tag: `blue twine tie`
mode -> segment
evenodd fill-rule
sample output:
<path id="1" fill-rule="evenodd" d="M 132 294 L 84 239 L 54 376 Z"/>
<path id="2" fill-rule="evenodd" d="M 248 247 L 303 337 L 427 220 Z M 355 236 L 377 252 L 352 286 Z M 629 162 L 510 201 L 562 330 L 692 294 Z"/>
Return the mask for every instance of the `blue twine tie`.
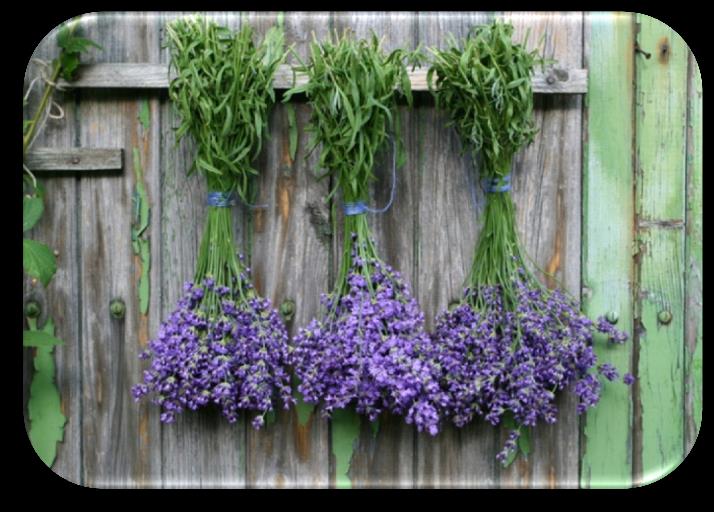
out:
<path id="1" fill-rule="evenodd" d="M 211 192 L 208 192 L 207 201 L 207 205 L 215 207 L 233 207 L 236 203 L 236 194 L 232 191 L 226 192 L 215 191 Z M 269 204 L 256 204 L 244 203 L 250 208 L 256 209 L 257 208 L 267 208 Z"/>
<path id="2" fill-rule="evenodd" d="M 207 200 L 207 206 L 220 207 L 230 207 L 235 205 L 235 195 L 232 191 L 228 192 L 213 191 L 208 193 Z"/>
<path id="3" fill-rule="evenodd" d="M 493 193 L 506 192 L 511 190 L 511 175 L 510 173 L 500 178 L 496 177 L 489 179 L 484 179 L 483 182 L 484 189 L 486 193 Z"/>
<path id="4" fill-rule="evenodd" d="M 393 153 L 392 166 L 392 183 L 390 191 L 390 197 L 386 205 L 382 208 L 370 208 L 364 201 L 346 202 L 343 203 L 343 211 L 345 216 L 358 215 L 369 212 L 379 214 L 384 213 L 389 210 L 393 203 L 396 189 L 396 144 L 393 136 L 391 137 Z"/>

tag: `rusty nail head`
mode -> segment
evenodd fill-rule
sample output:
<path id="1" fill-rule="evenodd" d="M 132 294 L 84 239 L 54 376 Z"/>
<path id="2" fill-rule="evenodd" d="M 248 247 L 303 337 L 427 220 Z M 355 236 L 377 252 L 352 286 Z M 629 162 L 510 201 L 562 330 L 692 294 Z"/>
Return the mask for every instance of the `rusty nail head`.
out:
<path id="1" fill-rule="evenodd" d="M 73 156 L 71 160 L 71 163 L 77 165 L 75 164 L 79 164 L 81 159 L 80 158 L 79 156 Z"/>

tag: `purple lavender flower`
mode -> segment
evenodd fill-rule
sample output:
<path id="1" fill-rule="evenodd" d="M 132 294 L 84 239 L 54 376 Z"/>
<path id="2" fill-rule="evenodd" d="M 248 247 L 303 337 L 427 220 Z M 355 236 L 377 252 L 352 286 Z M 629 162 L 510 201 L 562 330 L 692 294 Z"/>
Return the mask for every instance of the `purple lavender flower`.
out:
<path id="1" fill-rule="evenodd" d="M 232 297 L 226 287 L 217 287 L 216 295 L 221 298 L 218 313 L 207 314 L 201 300 L 214 284 L 211 278 L 203 280 L 203 286 L 187 283 L 184 288 L 185 294 L 178 302 L 178 306 L 161 325 L 157 337 L 148 344 L 152 364 L 144 373 L 143 383 L 135 385 L 131 391 L 136 401 L 151 394 L 151 401 L 161 407 L 161 422 L 170 423 L 185 409 L 195 410 L 210 403 L 216 404 L 230 423 L 237 421 L 239 410 L 260 411 L 261 421 L 253 420 L 253 426 L 259 428 L 262 424 L 262 415 L 273 409 L 274 395 L 278 396 L 286 409 L 295 399 L 291 396 L 290 379 L 287 367 L 289 356 L 287 332 L 278 314 L 266 299 Z"/>
<path id="2" fill-rule="evenodd" d="M 625 373 L 623 377 L 623 383 L 628 386 L 633 384 L 635 380 L 635 376 L 630 373 Z"/>
<path id="3" fill-rule="evenodd" d="M 433 352 L 442 371 L 440 385 L 447 395 L 445 413 L 457 427 L 464 426 L 478 416 L 497 426 L 507 412 L 512 413 L 517 425 L 534 426 L 539 421 L 554 424 L 557 420 L 556 392 L 569 389 L 579 397 L 578 412 L 582 413 L 599 402 L 601 385 L 597 373 L 609 380 L 617 379 L 618 371 L 608 363 L 597 366 L 597 357 L 593 350 L 593 334 L 596 330 L 607 333 L 610 339 L 620 340 L 628 338 L 606 322 L 598 321 L 597 325 L 580 313 L 577 305 L 558 290 L 550 291 L 530 282 L 524 270 L 513 280 L 515 304 L 505 305 L 502 289 L 497 286 L 473 286 L 465 290 L 463 301 L 455 307 L 438 314 L 433 335 L 434 345 Z M 504 462 L 515 447 L 513 433 L 497 458 Z"/>
<path id="4" fill-rule="evenodd" d="M 424 317 L 410 291 L 397 272 L 377 259 L 366 260 L 354 257 L 352 270 L 347 274 L 347 292 L 341 297 L 323 295 L 322 303 L 329 312 L 322 320 L 315 319 L 299 331 L 292 356 L 296 372 L 301 381 L 298 388 L 307 403 L 322 403 L 323 413 L 328 416 L 334 410 L 354 405 L 357 412 L 368 416 L 372 422 L 383 410 L 404 416 L 407 423 L 416 425 L 418 430 L 437 435 L 439 422 L 439 408 L 445 405 L 447 396 L 439 387 L 440 370 L 433 357 L 434 347 L 424 328 Z M 365 266 L 369 267 L 369 272 L 363 272 Z"/>

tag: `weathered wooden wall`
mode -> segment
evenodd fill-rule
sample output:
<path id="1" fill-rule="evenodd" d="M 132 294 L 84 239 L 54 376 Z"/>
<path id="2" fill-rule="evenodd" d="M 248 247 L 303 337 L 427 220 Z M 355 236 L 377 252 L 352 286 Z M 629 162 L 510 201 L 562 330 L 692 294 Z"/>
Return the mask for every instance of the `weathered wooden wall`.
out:
<path id="1" fill-rule="evenodd" d="M 384 36 L 386 48 L 443 45 L 448 32 L 463 37 L 470 26 L 496 16 L 511 20 L 519 38 L 530 27 L 532 45 L 544 34 L 546 54 L 569 68 L 590 68 L 588 95 L 537 95 L 535 116 L 540 130 L 535 142 L 516 159 L 514 187 L 520 233 L 529 255 L 573 295 L 582 297 L 585 310 L 593 317 L 612 311 L 619 314 L 619 326 L 633 334 L 633 342 L 611 350 L 599 339 L 599 356 L 640 377 L 634 387 L 606 386 L 599 408 L 579 418 L 572 397 L 561 397 L 559 423 L 535 429 L 531 454 L 503 470 L 493 458 L 506 433 L 478 421 L 460 430 L 449 426 L 436 438 L 419 434 L 396 418 L 381 418 L 376 432 L 366 421 L 347 415 L 329 422 L 305 406 L 279 413 L 262 431 L 255 431 L 244 421 L 230 427 L 215 410 L 183 414 L 174 425 L 160 425 L 155 407 L 133 403 L 128 388 L 140 379 L 142 366 L 137 357 L 178 298 L 183 281 L 193 272 L 204 212 L 205 185 L 200 178 L 184 176 L 193 154 L 190 143 L 175 144 L 172 128 L 177 122 L 164 90 L 78 91 L 57 96 L 67 114 L 62 121 L 51 120 L 34 145 L 59 149 L 78 147 L 125 148 L 123 173 L 59 174 L 42 179 L 47 189 L 46 213 L 30 235 L 58 250 L 59 271 L 46 291 L 26 283 L 25 301 L 33 297 L 52 318 L 65 345 L 56 349 L 57 381 L 68 422 L 53 470 L 68 480 L 88 486 L 215 487 L 371 486 L 520 487 L 628 486 L 657 479 L 680 463 L 696 439 L 702 412 L 701 254 L 702 250 L 701 75 L 683 40 L 667 26 L 644 15 L 569 13 L 322 13 L 222 13 L 209 15 L 233 28 L 248 22 L 261 33 L 280 19 L 290 42 L 303 57 L 313 30 L 319 38 L 333 28 L 351 27 L 364 36 L 372 29 Z M 383 256 L 407 277 L 432 327 L 435 315 L 459 295 L 478 234 L 484 196 L 471 197 L 473 166 L 426 93 L 419 93 L 414 108 L 399 111 L 408 159 L 398 174 L 396 202 L 386 214 L 370 217 Z M 298 101 L 295 105 L 300 132 L 297 157 L 289 157 L 286 107 L 278 105 L 271 116 L 271 137 L 260 159 L 259 203 L 268 203 L 265 209 L 235 208 L 236 234 L 252 260 L 257 289 L 277 306 L 290 299 L 296 304 L 290 334 L 319 312 L 319 294 L 330 287 L 336 262 L 339 233 L 331 233 L 330 208 L 322 201 L 329 184 L 315 181 L 315 155 L 304 159 L 309 106 Z M 85 33 L 105 48 L 88 54 L 87 62 L 167 63 L 168 53 L 161 47 L 162 27 L 179 14 L 93 14 L 81 18 Z M 150 300 L 147 315 L 140 313 L 136 283 L 144 263 L 131 250 L 132 195 L 135 185 L 133 150 L 137 149 L 151 206 L 148 234 L 151 243 Z M 383 164 L 374 188 L 374 202 L 382 205 L 389 196 L 389 165 Z M 56 52 L 53 33 L 39 45 L 35 56 L 48 59 Z M 108 304 L 117 297 L 127 305 L 124 319 L 111 318 Z M 146 127 L 138 117 L 143 108 L 150 114 Z"/>

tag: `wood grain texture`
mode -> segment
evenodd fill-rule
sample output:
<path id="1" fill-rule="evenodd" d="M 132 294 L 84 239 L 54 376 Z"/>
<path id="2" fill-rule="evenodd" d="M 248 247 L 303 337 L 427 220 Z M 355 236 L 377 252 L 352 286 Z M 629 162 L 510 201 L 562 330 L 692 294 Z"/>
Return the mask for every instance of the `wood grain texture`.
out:
<path id="1" fill-rule="evenodd" d="M 586 35 L 587 65 L 592 72 L 587 100 L 587 146 L 584 159 L 583 194 L 583 311 L 593 318 L 613 312 L 618 315 L 617 327 L 632 335 L 633 329 L 632 304 L 633 259 L 632 255 L 634 206 L 633 190 L 634 108 L 634 53 L 633 49 L 634 21 L 630 14 L 599 13 L 589 16 Z M 584 422 L 581 467 L 581 486 L 586 487 L 630 487 L 632 483 L 632 406 L 631 389 L 619 382 L 604 386 L 599 405 L 588 412 Z M 595 348 L 599 361 L 611 363 L 623 373 L 632 370 L 632 341 L 623 346 L 609 345 L 604 336 L 596 335 Z M 607 46 L 599 41 L 610 41 Z"/>
<path id="2" fill-rule="evenodd" d="M 483 487 L 622 486 L 655 480 L 676 466 L 695 441 L 702 417 L 702 159 L 701 74 L 681 39 L 658 21 L 639 15 L 640 32 L 626 24 L 630 15 L 584 15 L 593 21 L 583 27 L 581 13 L 499 14 L 515 23 L 517 39 L 530 26 L 532 44 L 545 33 L 546 53 L 570 74 L 568 83 L 585 82 L 585 68 L 590 68 L 590 107 L 583 119 L 582 98 L 573 94 L 536 96 L 537 140 L 514 161 L 514 189 L 518 226 L 525 248 L 538 266 L 557 275 L 543 281 L 579 296 L 582 261 L 582 299 L 590 317 L 619 308 L 619 328 L 633 327 L 634 344 L 609 350 L 598 344 L 598 354 L 625 371 L 630 363 L 639 379 L 630 391 L 618 382 L 605 386 L 601 404 L 584 418 L 581 447 L 574 399 L 560 400 L 559 424 L 536 428 L 529 457 L 502 471 L 494 460 L 504 434 L 479 420 L 461 430 L 448 425 L 437 438 L 417 434 L 399 418 L 381 418 L 376 432 L 363 420 L 349 469 L 350 486 Z M 29 236 L 59 251 L 57 273 L 46 291 L 25 281 L 24 300 L 37 299 L 66 344 L 56 350 L 57 380 L 67 424 L 53 470 L 68 480 L 94 487 L 325 487 L 336 482 L 328 422 L 303 409 L 281 412 L 261 431 L 255 432 L 242 420 L 230 426 L 215 409 L 186 413 L 173 425 L 161 426 L 155 405 L 134 403 L 128 391 L 146 365 L 136 357 L 176 304 L 184 281 L 192 278 L 205 214 L 205 181 L 198 176 L 185 177 L 195 151 L 189 140 L 176 146 L 173 129 L 179 123 L 162 87 L 139 90 L 80 90 L 57 95 L 67 118 L 49 122 L 33 147 L 65 152 L 79 148 L 124 149 L 124 172 L 37 176 L 47 189 L 46 212 Z M 408 163 L 399 169 L 395 202 L 387 214 L 369 217 L 382 255 L 410 281 L 431 329 L 435 315 L 460 295 L 479 231 L 485 198 L 474 180 L 471 158 L 461 155 L 459 141 L 427 93 L 415 95 L 415 108 L 399 107 Z M 262 173 L 256 203 L 269 203 L 268 209 L 234 208 L 235 235 L 252 257 L 256 285 L 278 308 L 285 298 L 296 302 L 290 333 L 319 313 L 319 293 L 333 285 L 335 252 L 327 207 L 321 199 L 330 184 L 315 182 L 317 152 L 304 161 L 309 106 L 300 97 L 293 101 L 300 129 L 297 159 L 289 159 L 286 108 L 278 105 L 271 118 L 271 137 L 258 163 Z M 287 39 L 304 59 L 312 29 L 320 37 L 333 26 L 350 26 L 363 35 L 374 27 L 388 46 L 443 45 L 448 31 L 463 37 L 470 26 L 493 16 L 485 13 L 290 13 L 282 17 Z M 146 72 L 151 66 L 167 80 L 168 52 L 160 46 L 165 23 L 184 13 L 162 14 L 103 14 L 82 16 L 85 34 L 104 46 L 82 57 L 90 65 L 124 63 Z M 136 286 L 140 262 L 131 250 L 132 194 L 135 184 L 131 151 L 139 148 L 151 207 L 151 293 L 148 315 L 140 315 Z M 260 33 L 278 20 L 278 13 L 206 13 L 207 17 L 235 29 L 248 22 Z M 391 178 L 388 157 L 379 164 L 372 197 L 375 207 L 387 203 Z M 111 298 L 123 298 L 128 310 L 123 321 L 111 318 L 108 308 Z M 51 60 L 56 52 L 51 33 L 35 55 Z M 144 129 L 137 117 L 143 102 L 148 102 L 150 124 Z M 31 354 L 26 350 L 24 383 L 31 379 Z M 632 53 L 633 37 L 651 57 Z M 581 206 L 581 159 L 586 163 Z M 660 320 L 665 309 L 673 315 L 669 324 Z M 415 84 L 426 70 L 413 74 Z"/>
<path id="3" fill-rule="evenodd" d="M 462 295 L 464 281 L 471 266 L 476 240 L 481 227 L 480 219 L 484 198 L 477 184 L 473 164 L 468 156 L 460 156 L 461 146 L 455 131 L 445 127 L 446 116 L 433 108 L 433 101 L 421 101 L 411 112 L 416 131 L 416 172 L 418 176 L 417 220 L 418 232 L 417 261 L 418 276 L 415 286 L 419 302 L 425 312 L 428 328 L 434 328 L 434 317 Z M 417 436 L 416 484 L 420 487 L 492 487 L 498 485 L 495 455 L 498 451 L 496 430 L 484 422 L 476 420 L 466 427 L 459 429 L 448 423 L 436 438 L 424 433 Z M 488 15 L 457 13 L 420 14 L 418 16 L 418 39 L 426 46 L 444 46 L 447 34 L 451 33 L 458 38 L 465 36 L 472 25 L 487 22 Z M 476 193 L 475 203 L 472 197 L 472 189 Z"/>
<path id="4" fill-rule="evenodd" d="M 691 51 L 689 57 L 688 120 L 687 135 L 687 177 L 685 270 L 686 274 L 685 333 L 685 454 L 688 454 L 696 441 L 701 427 L 703 400 L 703 342 L 702 338 L 703 324 L 702 310 L 703 290 L 702 276 L 703 268 L 703 189 L 702 178 L 703 174 L 702 105 L 702 81 L 700 69 Z"/>
<path id="5" fill-rule="evenodd" d="M 276 309 L 289 299 L 295 303 L 294 315 L 287 326 L 292 337 L 320 311 L 319 295 L 328 289 L 329 240 L 320 229 L 320 220 L 327 222 L 329 211 L 323 200 L 328 192 L 328 182 L 316 182 L 314 175 L 318 154 L 306 155 L 307 137 L 304 128 L 310 116 L 310 108 L 304 103 L 296 103 L 295 108 L 298 127 L 298 145 L 294 160 L 290 156 L 287 113 L 285 105 L 276 105 L 270 120 L 270 135 L 260 160 L 257 202 L 268 206 L 252 210 L 251 257 L 254 281 L 259 293 L 270 300 Z M 248 426 L 247 447 L 247 484 L 252 487 L 327 487 L 329 483 L 328 422 L 308 406 L 304 406 L 309 417 L 301 422 L 298 407 L 285 412 L 282 408 L 276 412 L 276 421 L 268 423 L 258 432 Z M 326 34 L 326 28 L 310 19 L 285 17 L 286 44 L 296 44 L 296 52 L 304 51 L 304 44 L 295 36 L 315 30 L 318 35 Z M 277 21 L 277 15 L 261 14 L 258 20 L 251 15 L 244 19 L 262 33 Z"/>
<path id="6" fill-rule="evenodd" d="M 127 161 L 125 175 L 81 179 L 77 208 L 81 230 L 79 246 L 80 284 L 80 303 L 86 306 L 82 310 L 82 374 L 83 482 L 89 487 L 128 487 L 156 485 L 160 483 L 160 434 L 157 410 L 150 405 L 133 403 L 129 387 L 140 381 L 142 368 L 137 356 L 147 341 L 141 339 L 146 330 L 145 321 L 140 315 L 135 287 L 136 264 L 131 245 L 133 162 Z M 80 123 L 79 141 L 83 147 L 106 147 L 139 146 L 142 139 L 147 143 L 140 148 L 149 198 L 157 196 L 158 178 L 155 162 L 159 145 L 148 143 L 139 130 L 138 102 L 133 96 L 103 93 L 84 94 L 79 107 Z M 147 59 L 159 54 L 155 28 L 148 16 L 101 15 L 82 17 L 82 24 L 86 36 L 99 42 L 106 49 L 95 58 L 104 60 Z M 126 312 L 124 319 L 112 318 L 107 307 L 114 298 L 124 300 Z M 155 224 L 150 229 L 150 236 L 158 232 Z M 156 140 L 159 130 L 154 130 L 150 139 Z"/>
<path id="7" fill-rule="evenodd" d="M 62 412 L 66 419 L 63 441 L 58 444 L 56 458 L 51 470 L 61 477 L 76 484 L 82 484 L 81 465 L 82 435 L 81 386 L 81 342 L 78 275 L 78 217 L 76 208 L 78 188 L 78 181 L 73 177 L 54 179 L 38 177 L 39 183 L 45 188 L 44 213 L 34 228 L 24 235 L 45 244 L 56 252 L 57 271 L 46 290 L 39 284 L 32 286 L 29 279 L 24 280 L 24 301 L 35 300 L 40 304 L 42 314 L 37 325 L 43 326 L 48 317 L 54 321 L 56 336 L 66 343 L 62 346 L 56 347 L 54 351 L 56 370 L 55 380 L 60 396 Z M 63 107 L 65 116 L 62 120 L 48 119 L 44 127 L 38 134 L 30 150 L 42 146 L 68 150 L 75 145 L 76 127 L 75 95 L 57 92 L 53 99 Z M 34 52 L 33 57 L 49 61 L 57 56 L 56 43 L 57 30 L 47 35 Z M 32 350 L 25 348 L 25 381 L 24 391 L 29 392 L 29 384 L 33 373 L 32 360 Z M 41 71 L 39 67 L 29 65 L 25 79 L 26 86 Z M 40 93 L 38 88 L 29 98 L 31 113 L 38 106 Z M 23 400 L 25 415 L 27 417 L 27 395 Z"/>
<path id="8" fill-rule="evenodd" d="M 75 81 L 69 82 L 60 79 L 60 86 L 70 89 L 167 89 L 171 77 L 167 66 L 159 64 L 143 63 L 138 64 L 132 63 L 119 62 L 81 66 Z M 558 67 L 544 71 L 538 70 L 533 75 L 533 89 L 536 94 L 581 94 L 587 92 L 587 70 L 579 68 L 566 68 Z M 290 65 L 284 64 L 279 67 L 274 77 L 273 88 L 283 90 L 305 83 L 308 76 L 302 73 L 294 73 Z M 409 73 L 413 91 L 427 91 L 426 70 L 414 70 Z M 347 14 L 338 14 L 344 18 L 351 16 Z M 405 18 L 410 16 L 406 13 L 401 13 Z M 288 19 L 295 19 L 291 15 Z"/>
<path id="9" fill-rule="evenodd" d="M 513 191 L 519 235 L 524 249 L 537 269 L 534 273 L 550 288 L 562 288 L 575 298 L 579 297 L 580 286 L 581 202 L 581 155 L 582 97 L 559 95 L 535 98 L 535 119 L 539 131 L 534 142 L 514 157 L 514 187 Z M 578 400 L 570 393 L 561 393 L 556 403 L 559 410 L 558 421 L 555 425 L 540 424 L 531 431 L 531 454 L 526 458 L 519 457 L 510 467 L 500 470 L 500 486 L 505 487 L 578 487 L 579 419 L 575 410 Z M 582 65 L 582 13 L 504 13 L 501 17 L 514 25 L 514 40 L 523 40 L 529 28 L 528 48 L 535 48 L 543 36 L 543 53 L 546 58 L 555 58 L 561 66 Z M 501 443 L 505 442 L 507 431 L 501 428 Z"/>
<path id="10" fill-rule="evenodd" d="M 123 167 L 123 150 L 119 148 L 74 148 L 60 149 L 45 147 L 35 147 L 26 155 L 25 164 L 32 172 L 43 171 L 67 171 L 71 172 L 112 171 L 121 171 Z"/>
<path id="11" fill-rule="evenodd" d="M 187 138 L 178 145 L 172 127 L 178 126 L 179 120 L 170 102 L 162 97 L 161 106 L 161 231 L 162 290 L 160 319 L 166 318 L 175 307 L 182 294 L 183 282 L 193 280 L 200 241 L 206 218 L 206 180 L 199 175 L 185 176 L 195 157 L 195 145 Z M 231 426 L 221 415 L 217 408 L 205 408 L 198 411 L 186 411 L 174 424 L 161 426 L 162 466 L 162 487 L 198 487 L 205 488 L 228 487 L 243 487 L 245 483 L 245 454 L 246 434 L 244 417 Z M 233 210 L 234 235 L 236 242 L 242 239 L 243 217 L 238 209 Z M 239 27 L 239 17 L 211 13 L 210 17 L 235 29 Z M 161 26 L 182 15 L 182 12 L 161 15 Z M 161 62 L 169 62 L 168 49 L 163 50 L 160 57 Z"/>
<path id="12" fill-rule="evenodd" d="M 417 208 L 416 185 L 417 181 L 413 113 L 406 107 L 400 108 L 399 113 L 402 139 L 408 156 L 404 166 L 396 170 L 395 197 L 391 208 L 383 214 L 369 215 L 370 224 L 381 258 L 401 274 L 405 282 L 413 289 L 417 281 L 415 248 L 417 227 L 415 221 Z M 414 483 L 414 443 L 415 429 L 405 423 L 403 417 L 384 414 L 380 417 L 376 425 L 372 425 L 365 417 L 360 423 L 360 434 L 351 458 L 349 476 L 354 487 L 412 487 Z M 417 47 L 416 18 L 413 12 L 383 13 L 360 12 L 355 14 L 337 13 L 334 18 L 334 26 L 338 33 L 349 27 L 359 38 L 369 37 L 372 31 L 384 35 L 383 50 L 388 53 L 399 47 L 411 50 Z M 388 141 L 375 168 L 376 180 L 372 187 L 372 208 L 381 208 L 388 203 L 392 185 L 392 147 Z M 335 250 L 341 253 L 342 233 L 335 238 Z"/>
<path id="13" fill-rule="evenodd" d="M 636 74 L 636 128 L 637 132 L 636 207 L 638 226 L 640 275 L 638 295 L 639 335 L 638 386 L 640 406 L 638 422 L 642 425 L 636 454 L 642 457 L 634 479 L 641 484 L 656 481 L 672 471 L 683 460 L 684 432 L 684 342 L 684 234 L 683 221 L 685 214 L 687 75 L 688 49 L 679 35 L 661 22 L 645 15 L 638 15 L 639 30 L 638 41 L 639 47 L 652 55 L 649 59 L 638 54 Z M 671 315 L 671 322 L 661 321 L 666 311 Z"/>

